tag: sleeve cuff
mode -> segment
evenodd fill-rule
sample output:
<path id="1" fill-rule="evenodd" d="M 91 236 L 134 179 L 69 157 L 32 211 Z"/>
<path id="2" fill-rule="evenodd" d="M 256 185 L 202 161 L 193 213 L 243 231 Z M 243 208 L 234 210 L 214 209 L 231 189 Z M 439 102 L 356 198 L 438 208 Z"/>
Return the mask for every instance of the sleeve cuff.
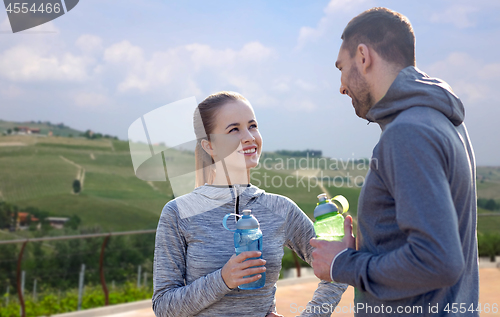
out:
<path id="1" fill-rule="evenodd" d="M 334 282 L 335 282 L 333 278 L 333 268 L 335 261 L 339 255 L 340 255 L 348 250 L 348 248 L 345 248 L 345 249 L 341 251 L 336 255 L 332 261 L 330 269 L 330 277 L 333 283 Z"/>
<path id="2" fill-rule="evenodd" d="M 231 291 L 232 289 L 228 287 L 224 280 L 222 276 L 222 269 L 220 269 L 216 271 L 215 280 L 217 289 L 222 293 L 225 294 Z"/>

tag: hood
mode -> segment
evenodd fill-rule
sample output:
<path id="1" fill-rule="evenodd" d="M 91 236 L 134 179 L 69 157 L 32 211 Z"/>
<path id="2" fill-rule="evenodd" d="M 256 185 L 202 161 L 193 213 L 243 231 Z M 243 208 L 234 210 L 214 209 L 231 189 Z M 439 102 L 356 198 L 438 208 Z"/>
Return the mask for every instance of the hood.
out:
<path id="1" fill-rule="evenodd" d="M 264 193 L 264 191 L 255 186 L 250 184 L 250 185 L 219 186 L 205 185 L 199 187 L 195 189 L 190 193 L 176 198 L 177 205 L 181 218 L 186 218 L 223 206 L 228 206 L 234 209 L 237 201 L 238 203 L 240 213 L 246 205 L 253 199 L 258 197 Z"/>
<path id="2" fill-rule="evenodd" d="M 450 86 L 445 82 L 439 79 L 430 77 L 426 74 L 415 67 L 409 66 L 400 71 L 398 75 L 388 90 L 385 96 L 370 109 L 366 116 L 369 121 L 376 122 L 384 129 L 385 125 L 389 123 L 401 112 L 409 108 L 417 106 L 423 106 L 435 109 L 442 113 L 456 126 L 460 125 L 463 121 L 465 116 L 465 111 L 462 103 L 459 98 L 455 95 Z"/>

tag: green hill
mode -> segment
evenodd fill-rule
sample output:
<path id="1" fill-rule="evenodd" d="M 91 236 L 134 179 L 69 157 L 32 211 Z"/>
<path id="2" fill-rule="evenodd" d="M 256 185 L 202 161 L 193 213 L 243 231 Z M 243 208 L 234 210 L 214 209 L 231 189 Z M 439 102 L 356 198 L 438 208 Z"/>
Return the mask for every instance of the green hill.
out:
<path id="1" fill-rule="evenodd" d="M 172 197 L 172 192 L 167 182 L 148 182 L 138 179 L 134 174 L 127 141 L 108 139 L 99 139 L 91 140 L 83 138 L 57 137 L 43 137 L 32 135 L 7 135 L 0 138 L 0 200 L 4 200 L 21 208 L 34 207 L 47 211 L 54 216 L 65 216 L 78 215 L 85 226 L 98 226 L 107 231 L 133 230 L 155 228 L 162 208 Z M 259 169 L 253 169 L 251 182 L 267 191 L 284 195 L 291 198 L 311 217 L 317 200 L 316 196 L 325 191 L 331 196 L 341 194 L 347 197 L 351 205 L 350 212 L 354 217 L 357 213 L 357 200 L 368 166 L 366 160 L 357 160 L 340 162 L 324 158 L 289 157 L 272 153 L 264 153 Z M 493 199 L 500 203 L 500 183 L 496 177 L 500 177 L 500 168 L 492 167 L 478 167 L 478 197 Z M 478 229 L 481 232 L 500 232 L 500 217 L 480 217 Z M 83 189 L 80 194 L 73 194 L 72 184 L 75 179 L 82 179 Z M 7 124 L 4 120 L 0 125 L 0 130 Z M 323 179 L 322 188 L 318 179 Z M 77 131 L 69 128 L 65 132 Z M 482 209 L 479 212 L 490 212 Z"/>
<path id="2" fill-rule="evenodd" d="M 16 122 L 0 120 L 0 134 L 3 133 L 7 134 L 7 132 L 9 129 L 13 131 L 16 127 L 27 127 L 33 129 L 40 129 L 40 135 L 47 135 L 51 130 L 54 136 L 66 136 L 64 137 L 73 136 L 78 136 L 84 132 L 73 129 L 61 123 L 57 124 L 54 124 L 47 121 L 44 122 L 38 121 Z"/>

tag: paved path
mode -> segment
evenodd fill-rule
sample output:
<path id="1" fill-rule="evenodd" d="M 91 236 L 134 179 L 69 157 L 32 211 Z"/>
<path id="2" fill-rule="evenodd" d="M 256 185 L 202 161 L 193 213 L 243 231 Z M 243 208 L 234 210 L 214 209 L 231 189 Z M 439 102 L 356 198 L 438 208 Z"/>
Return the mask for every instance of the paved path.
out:
<path id="1" fill-rule="evenodd" d="M 294 317 L 299 315 L 301 309 L 305 307 L 317 286 L 318 281 L 310 278 L 304 278 L 304 283 L 290 283 L 286 282 L 279 285 L 276 295 L 277 311 L 286 317 Z M 489 307 L 495 303 L 500 306 L 500 269 L 494 268 L 485 268 L 480 270 L 480 302 L 485 308 L 485 304 L 489 304 Z M 332 314 L 333 317 L 350 317 L 354 315 L 349 310 L 354 297 L 354 289 L 349 287 L 338 306 L 337 311 Z M 105 317 L 156 317 L 150 308 L 130 312 L 110 315 Z M 498 313 L 488 313 L 482 312 L 480 316 L 493 317 L 500 317 L 500 307 Z M 343 308 L 344 312 L 340 312 Z"/>

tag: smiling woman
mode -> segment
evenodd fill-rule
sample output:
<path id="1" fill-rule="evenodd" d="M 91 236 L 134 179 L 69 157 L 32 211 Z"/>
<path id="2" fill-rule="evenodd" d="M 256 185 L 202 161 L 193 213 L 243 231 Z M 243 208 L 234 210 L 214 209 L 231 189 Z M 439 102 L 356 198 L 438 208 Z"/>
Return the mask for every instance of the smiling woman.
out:
<path id="1" fill-rule="evenodd" d="M 196 188 L 190 193 L 168 202 L 163 209 L 158 226 L 155 251 L 153 308 L 157 316 L 255 316 L 264 317 L 281 316 L 276 312 L 275 303 L 276 282 L 279 277 L 284 245 L 293 250 L 306 262 L 312 263 L 312 248 L 308 241 L 315 236 L 312 222 L 293 201 L 286 197 L 265 192 L 250 183 L 250 169 L 257 166 L 262 150 L 262 139 L 255 114 L 249 101 L 240 94 L 232 92 L 221 92 L 211 95 L 199 104 L 194 114 L 194 127 L 197 139 L 196 154 Z M 262 251 L 248 251 L 235 255 L 232 232 L 223 229 L 222 220 L 227 213 L 239 214 L 243 209 L 249 209 L 259 222 L 263 237 Z M 329 316 L 331 312 L 325 311 L 324 306 L 334 310 L 347 286 L 322 280 L 302 316 L 308 316 L 310 312 L 316 312 L 315 316 Z M 262 288 L 248 290 L 238 289 L 239 285 L 255 282 L 262 277 L 266 279 Z"/>
<path id="2" fill-rule="evenodd" d="M 193 122 L 196 136 L 198 141 L 195 149 L 196 161 L 196 187 L 200 186 L 206 183 L 214 185 L 228 185 L 249 182 L 249 169 L 257 166 L 262 150 L 262 138 L 259 132 L 254 112 L 248 100 L 240 94 L 232 92 L 221 92 L 207 97 L 196 109 Z M 215 173 L 216 169 L 222 172 Z"/>

